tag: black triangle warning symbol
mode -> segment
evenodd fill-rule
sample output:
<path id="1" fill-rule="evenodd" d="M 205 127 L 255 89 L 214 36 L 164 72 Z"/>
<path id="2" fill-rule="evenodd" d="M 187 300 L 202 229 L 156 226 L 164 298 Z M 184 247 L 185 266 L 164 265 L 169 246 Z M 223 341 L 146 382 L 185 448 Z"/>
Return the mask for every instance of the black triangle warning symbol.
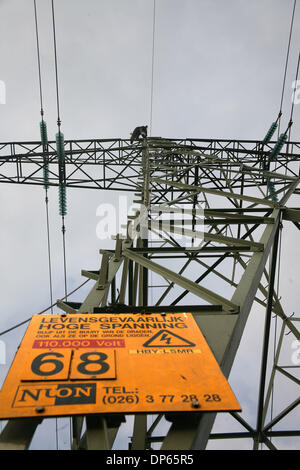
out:
<path id="1" fill-rule="evenodd" d="M 176 334 L 167 330 L 161 330 L 142 345 L 145 347 L 159 348 L 174 347 L 194 347 L 195 344 Z"/>

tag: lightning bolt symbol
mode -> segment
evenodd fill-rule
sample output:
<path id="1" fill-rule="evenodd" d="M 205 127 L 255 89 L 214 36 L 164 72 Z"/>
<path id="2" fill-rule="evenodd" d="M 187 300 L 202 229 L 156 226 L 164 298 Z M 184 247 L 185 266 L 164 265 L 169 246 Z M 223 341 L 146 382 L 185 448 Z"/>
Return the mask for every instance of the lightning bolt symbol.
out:
<path id="1" fill-rule="evenodd" d="M 161 341 L 166 341 L 166 345 L 167 343 L 169 346 L 171 339 L 171 337 L 167 336 L 169 335 L 165 333 L 161 336 Z"/>

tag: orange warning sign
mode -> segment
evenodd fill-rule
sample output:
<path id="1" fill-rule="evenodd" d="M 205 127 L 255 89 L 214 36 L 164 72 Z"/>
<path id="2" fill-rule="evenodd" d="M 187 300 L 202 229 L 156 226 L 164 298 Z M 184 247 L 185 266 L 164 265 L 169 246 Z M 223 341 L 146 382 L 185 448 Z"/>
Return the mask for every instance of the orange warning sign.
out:
<path id="1" fill-rule="evenodd" d="M 0 419 L 38 416 L 63 416 L 94 413 L 147 413 L 217 411 L 240 411 L 240 406 L 195 321 L 191 313 L 170 314 L 118 314 L 36 315 L 32 318 L 0 393 Z"/>

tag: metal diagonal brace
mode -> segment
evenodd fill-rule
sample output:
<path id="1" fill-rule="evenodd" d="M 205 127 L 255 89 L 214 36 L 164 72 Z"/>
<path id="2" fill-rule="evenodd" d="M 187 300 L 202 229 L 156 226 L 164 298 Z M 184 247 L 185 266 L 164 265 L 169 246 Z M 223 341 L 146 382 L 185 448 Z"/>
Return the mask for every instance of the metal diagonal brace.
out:
<path id="1" fill-rule="evenodd" d="M 170 280 L 176 284 L 207 301 L 213 304 L 222 304 L 223 309 L 231 313 L 237 313 L 239 309 L 238 305 L 209 290 L 182 276 L 140 255 L 133 252 L 129 249 L 125 249 L 123 253 L 124 256 L 144 267 Z"/>
<path id="2" fill-rule="evenodd" d="M 167 220 L 162 220 L 161 222 L 157 221 L 149 221 L 149 227 L 152 228 L 160 229 L 187 236 L 214 242 L 220 243 L 228 245 L 239 246 L 250 246 L 253 251 L 263 251 L 263 245 L 260 243 L 254 242 L 250 240 L 246 240 L 238 238 L 230 237 L 218 234 L 213 234 L 205 232 L 199 232 L 181 227 L 177 227 L 173 225 Z"/>
<path id="3" fill-rule="evenodd" d="M 187 191 L 200 192 L 211 194 L 218 196 L 221 196 L 233 199 L 243 200 L 257 204 L 260 204 L 272 207 L 276 207 L 274 206 L 278 205 L 274 202 L 265 199 L 248 196 L 234 193 L 225 191 L 208 188 L 201 186 L 196 187 L 194 186 L 182 183 L 165 180 L 158 178 L 150 178 L 150 181 L 158 183 L 163 184 Z"/>

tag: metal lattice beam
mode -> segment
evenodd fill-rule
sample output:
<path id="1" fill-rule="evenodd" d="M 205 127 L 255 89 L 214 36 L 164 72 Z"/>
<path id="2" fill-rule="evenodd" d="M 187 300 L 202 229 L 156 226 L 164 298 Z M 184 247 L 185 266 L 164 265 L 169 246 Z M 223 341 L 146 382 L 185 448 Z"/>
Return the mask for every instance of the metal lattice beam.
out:
<path id="1" fill-rule="evenodd" d="M 268 390 L 265 396 L 267 353 L 269 341 L 269 319 L 272 312 L 279 316 L 294 335 L 299 339 L 299 330 L 284 312 L 274 287 L 274 262 L 269 273 L 266 267 L 270 255 L 276 260 L 278 234 L 282 223 L 300 223 L 300 208 L 287 207 L 290 197 L 298 192 L 300 143 L 288 141 L 275 162 L 265 165 L 274 142 L 262 147 L 261 141 L 251 141 L 196 139 L 175 140 L 156 138 L 149 138 L 134 145 L 123 139 L 65 141 L 66 165 L 66 183 L 68 187 L 134 191 L 138 205 L 136 215 L 128 217 L 127 236 L 116 236 L 116 250 L 101 250 L 102 259 L 98 271 L 83 270 L 82 274 L 96 282 L 84 301 L 77 303 L 58 301 L 58 306 L 71 315 L 84 312 L 101 314 L 109 309 L 109 294 L 116 312 L 142 310 L 150 313 L 166 308 L 176 312 L 185 298 L 185 311 L 189 308 L 226 376 L 230 373 L 253 303 L 257 302 L 266 309 L 267 315 L 260 393 L 258 397 L 258 418 L 255 430 L 238 414 L 233 415 L 246 430 L 240 433 L 212 433 L 215 414 L 195 415 L 194 419 L 169 414 L 164 417 L 172 423 L 166 435 L 153 438 L 152 434 L 161 421 L 161 414 L 147 430 L 146 415 L 137 415 L 135 419 L 131 449 L 149 448 L 152 442 L 162 442 L 161 449 L 204 449 L 209 439 L 241 437 L 252 437 L 256 447 L 260 441 L 270 449 L 275 448 L 270 438 L 275 435 L 300 435 L 294 430 L 271 431 L 272 426 L 297 407 L 298 401 L 294 402 L 266 425 L 265 418 L 275 371 L 290 374 L 278 368 L 278 351 Z M 45 154 L 39 142 L 0 144 L 0 182 L 5 183 L 42 185 Z M 106 416 L 88 417 L 86 433 L 82 436 L 82 418 L 73 418 L 73 448 L 110 449 L 124 416 L 119 416 L 119 422 L 110 422 Z M 58 164 L 54 143 L 50 141 L 47 156 L 50 186 L 58 185 Z M 198 203 L 205 206 L 203 212 L 203 223 L 206 228 L 202 235 L 196 232 Z M 160 285 L 151 305 L 149 299 L 151 272 Z M 274 179 L 278 202 L 274 201 L 268 191 L 267 180 Z M 179 237 L 184 222 L 185 234 L 192 242 L 188 248 Z M 128 235 L 133 227 L 144 230 L 148 238 L 143 238 L 138 230 L 133 238 Z M 1 435 L 2 442 L 7 442 L 6 436 L 14 424 L 10 422 Z M 117 273 L 121 270 L 118 300 L 116 296 Z M 184 208 L 185 220 L 179 217 Z M 232 267 L 231 278 L 228 267 L 229 261 Z M 267 287 L 262 285 L 263 276 L 267 282 Z"/>

